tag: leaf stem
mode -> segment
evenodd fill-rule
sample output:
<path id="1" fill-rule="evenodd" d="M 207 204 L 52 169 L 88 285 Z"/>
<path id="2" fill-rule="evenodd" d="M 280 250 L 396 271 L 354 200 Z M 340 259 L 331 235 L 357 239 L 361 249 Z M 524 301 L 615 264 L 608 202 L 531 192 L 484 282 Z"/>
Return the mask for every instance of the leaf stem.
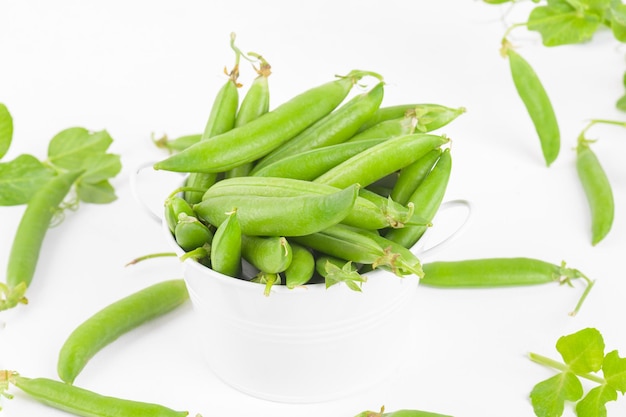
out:
<path id="1" fill-rule="evenodd" d="M 584 137 L 588 130 L 593 126 L 597 124 L 606 124 L 619 126 L 624 127 L 626 128 L 626 121 L 622 121 L 603 119 L 593 119 L 589 121 L 588 125 L 584 128 L 580 134 L 580 137 Z"/>
<path id="2" fill-rule="evenodd" d="M 127 263 L 125 266 L 128 266 L 133 265 L 145 260 L 161 257 L 173 257 L 177 256 L 177 254 L 173 252 L 162 252 L 158 253 L 154 253 L 141 256 L 134 259 Z"/>
<path id="3" fill-rule="evenodd" d="M 529 357 L 533 362 L 549 367 L 556 369 L 563 372 L 572 372 L 569 366 L 557 361 L 542 355 L 531 352 L 529 353 Z M 578 376 L 600 384 L 604 384 L 606 383 L 605 379 L 595 374 L 590 373 L 580 374 L 574 373 Z"/>

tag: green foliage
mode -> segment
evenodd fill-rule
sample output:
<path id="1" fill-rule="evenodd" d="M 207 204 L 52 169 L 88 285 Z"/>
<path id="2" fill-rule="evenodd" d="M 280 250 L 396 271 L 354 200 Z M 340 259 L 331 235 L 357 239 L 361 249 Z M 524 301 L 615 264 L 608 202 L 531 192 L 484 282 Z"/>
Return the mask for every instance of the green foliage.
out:
<path id="1" fill-rule="evenodd" d="M 0 159 L 6 154 L 10 146 L 12 140 L 13 130 L 13 123 L 12 118 L 7 108 L 4 104 L 0 103 Z"/>
<path id="2" fill-rule="evenodd" d="M 33 194 L 54 175 L 54 171 L 47 167 L 32 155 L 25 154 L 17 157 L 13 160 L 9 162 L 0 163 L 0 201 L 0 205 L 4 206 L 19 205 L 27 203 Z"/>

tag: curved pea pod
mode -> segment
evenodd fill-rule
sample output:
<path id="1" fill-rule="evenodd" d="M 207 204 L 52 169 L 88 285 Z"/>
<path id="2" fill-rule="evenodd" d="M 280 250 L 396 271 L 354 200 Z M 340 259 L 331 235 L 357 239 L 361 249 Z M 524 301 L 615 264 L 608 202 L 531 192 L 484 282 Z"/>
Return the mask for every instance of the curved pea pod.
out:
<path id="1" fill-rule="evenodd" d="M 450 123 L 467 110 L 463 107 L 454 108 L 432 103 L 412 103 L 383 107 L 379 108 L 372 118 L 371 118 L 359 128 L 359 135 L 363 132 L 377 125 L 391 121 L 397 122 L 407 118 L 411 118 L 416 119 L 410 124 L 414 125 L 414 129 L 423 133 L 430 132 L 440 128 Z"/>
<path id="2" fill-rule="evenodd" d="M 609 180 L 596 155 L 591 149 L 589 145 L 590 141 L 585 139 L 581 136 L 578 141 L 576 165 L 579 178 L 586 196 L 589 206 L 591 214 L 591 242 L 594 246 L 604 239 L 611 229 L 614 218 L 614 198 Z"/>
<path id="3" fill-rule="evenodd" d="M 344 142 L 350 138 L 366 120 L 370 118 L 379 107 L 383 99 L 384 83 L 380 82 L 367 93 L 361 94 L 353 98 L 281 146 L 277 148 L 259 161 L 253 170 L 253 173 L 262 168 L 285 157 L 309 150 Z"/>
<path id="4" fill-rule="evenodd" d="M 194 210 L 200 218 L 213 225 L 218 225 L 222 223 L 227 215 L 233 208 L 237 209 L 239 222 L 243 234 L 263 236 L 295 236 L 313 233 L 334 224 L 341 222 L 352 210 L 358 195 L 358 185 L 353 185 L 342 190 L 338 190 L 332 194 L 318 195 L 313 194 L 284 197 L 260 196 L 247 193 L 205 197 L 202 202 L 194 206 Z"/>
<path id="5" fill-rule="evenodd" d="M 155 169 L 183 172 L 223 172 L 246 163 L 252 162 L 266 155 L 332 111 L 342 102 L 356 82 L 364 76 L 372 73 L 356 70 L 341 78 L 307 90 L 256 119 L 241 126 L 190 147 L 185 150 L 155 164 Z"/>
<path id="6" fill-rule="evenodd" d="M 275 285 L 281 283 L 281 278 L 279 274 L 275 273 L 269 273 L 261 271 L 256 276 L 251 279 L 251 283 L 252 282 L 265 285 L 264 294 L 265 296 L 269 296 L 271 292 L 271 288 Z"/>
<path id="7" fill-rule="evenodd" d="M 364 140 L 369 140 L 379 138 L 390 138 L 414 133 L 417 125 L 417 120 L 413 115 L 409 115 L 402 117 L 388 120 L 384 120 L 352 136 L 347 142 L 358 142 Z"/>
<path id="8" fill-rule="evenodd" d="M 286 270 L 292 262 L 293 252 L 292 247 L 285 237 L 279 236 L 254 236 L 242 235 L 242 241 L 241 252 L 244 259 L 259 270 L 265 273 L 277 274 Z"/>
<path id="9" fill-rule="evenodd" d="M 511 73 L 515 86 L 519 96 L 522 100 L 533 123 L 540 140 L 542 152 L 547 166 L 551 165 L 558 156 L 560 148 L 560 133 L 557 119 L 550 100 L 546 91 L 534 70 L 527 61 L 516 52 L 505 42 L 503 47 L 509 60 Z"/>
<path id="10" fill-rule="evenodd" d="M 422 219 L 432 221 L 436 214 L 444 198 L 451 173 L 452 164 L 452 160 L 449 147 L 442 152 L 442 153 L 435 166 L 429 174 L 417 188 L 409 198 L 409 202 L 414 204 L 414 213 Z M 412 247 L 417 242 L 427 229 L 427 226 L 415 226 L 411 225 L 400 229 L 392 229 L 384 236 L 388 239 L 408 248 Z"/>
<path id="11" fill-rule="evenodd" d="M 303 285 L 309 282 L 313 276 L 315 271 L 315 260 L 311 251 L 307 248 L 296 243 L 291 242 L 290 244 L 292 251 L 292 259 L 290 264 L 284 271 L 285 282 L 286 286 L 290 289 Z"/>
<path id="12" fill-rule="evenodd" d="M 166 199 L 165 204 L 164 216 L 170 230 L 173 233 L 177 224 L 178 224 L 180 216 L 194 216 L 193 210 L 190 204 L 186 200 L 181 197 L 177 196 L 173 196 Z"/>
<path id="13" fill-rule="evenodd" d="M 210 243 L 213 237 L 213 234 L 210 229 L 196 218 L 192 216 L 181 216 L 178 223 L 175 228 L 174 232 L 174 236 L 177 243 L 183 250 L 187 252 L 192 251 L 205 245 Z"/>
<path id="14" fill-rule="evenodd" d="M 220 273 L 233 277 L 238 277 L 241 269 L 242 234 L 236 211 L 232 211 L 216 230 L 211 243 L 211 250 L 210 257 L 212 269 Z"/>
<path id="15" fill-rule="evenodd" d="M 348 159 L 365 150 L 384 141 L 386 139 L 370 139 L 357 142 L 349 142 L 331 145 L 306 151 L 285 157 L 251 172 L 251 176 L 264 177 L 275 177 L 290 178 L 304 180 L 313 180 L 332 168 Z"/>
<path id="16" fill-rule="evenodd" d="M 47 405 L 79 416 L 90 417 L 119 417 L 142 416 L 175 417 L 184 417 L 189 415 L 188 411 L 177 411 L 159 404 L 143 402 L 102 395 L 92 391 L 48 378 L 28 378 L 13 372 L 9 377 L 10 382 L 29 396 Z"/>
<path id="17" fill-rule="evenodd" d="M 411 196 L 428 175 L 436 164 L 442 152 L 440 147 L 431 151 L 413 163 L 401 169 L 400 173 L 392 189 L 390 196 L 391 198 L 401 204 L 407 204 Z"/>
<path id="18" fill-rule="evenodd" d="M 218 197 L 226 197 L 243 195 L 265 197 L 278 197 L 285 198 L 290 197 L 333 194 L 339 192 L 340 188 L 297 179 L 270 177 L 242 177 L 222 180 L 214 185 L 205 193 L 204 201 Z M 399 227 L 412 218 L 413 210 L 395 203 L 373 193 L 360 189 L 351 212 L 340 222 L 369 229 L 378 229 L 388 227 Z"/>
<path id="19" fill-rule="evenodd" d="M 184 303 L 189 298 L 183 279 L 174 279 L 161 282 L 142 289 L 103 308 L 79 325 L 68 337 L 60 350 L 57 365 L 57 372 L 62 381 L 71 384 L 93 356 L 102 349 L 126 333 L 149 321 L 166 314 Z"/>
<path id="20" fill-rule="evenodd" d="M 533 285 L 544 284 L 552 282 L 571 285 L 571 280 L 580 278 L 584 279 L 587 285 L 575 309 L 570 314 L 576 314 L 590 291 L 594 283 L 577 269 L 567 268 L 564 262 L 560 265 L 555 265 L 538 259 L 519 257 L 513 258 L 498 258 L 476 259 L 457 261 L 442 261 L 423 264 L 424 276 L 419 283 L 423 285 L 445 288 L 486 288 Z"/>
<path id="21" fill-rule="evenodd" d="M 333 168 L 313 181 L 342 188 L 355 183 L 365 187 L 379 179 L 414 162 L 432 150 L 438 148 L 450 140 L 442 136 L 419 133 L 396 137 L 374 146 L 365 151 L 358 154 Z"/>
<path id="22" fill-rule="evenodd" d="M 322 255 L 316 259 L 315 264 L 316 272 L 324 278 L 326 288 L 343 282 L 351 289 L 355 291 L 361 291 L 361 284 L 367 281 L 366 276 L 359 274 L 357 266 L 352 262 L 326 255 Z"/>

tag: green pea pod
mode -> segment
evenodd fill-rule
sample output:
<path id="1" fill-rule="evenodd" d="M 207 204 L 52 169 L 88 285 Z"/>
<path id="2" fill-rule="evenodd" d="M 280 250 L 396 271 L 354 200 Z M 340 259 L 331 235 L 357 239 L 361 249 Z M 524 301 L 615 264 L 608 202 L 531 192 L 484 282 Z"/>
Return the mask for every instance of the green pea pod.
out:
<path id="1" fill-rule="evenodd" d="M 178 224 L 180 216 L 194 216 L 193 210 L 190 204 L 184 199 L 178 196 L 173 196 L 166 199 L 165 204 L 164 216 L 170 230 L 173 233 L 177 224 Z"/>
<path id="2" fill-rule="evenodd" d="M 410 103 L 383 107 L 379 108 L 370 119 L 361 126 L 358 131 L 359 134 L 375 126 L 385 122 L 392 121 L 396 122 L 407 118 L 412 119 L 418 119 L 413 124 L 416 130 L 423 133 L 430 132 L 442 127 L 448 124 L 465 112 L 465 108 L 461 107 L 457 108 L 452 108 L 438 104 L 428 103 Z M 406 133 L 413 133 L 414 130 L 412 130 Z"/>
<path id="3" fill-rule="evenodd" d="M 313 181 L 342 188 L 352 184 L 357 183 L 364 187 L 389 174 L 411 164 L 432 150 L 437 148 L 449 141 L 447 137 L 420 133 L 396 137 L 374 146 L 365 151 L 358 154 L 333 168 Z"/>
<path id="4" fill-rule="evenodd" d="M 265 273 L 277 274 L 286 270 L 292 261 L 293 251 L 290 244 L 285 237 L 280 236 L 254 236 L 242 235 L 242 242 L 241 251 L 243 258 L 256 268 Z"/>
<path id="5" fill-rule="evenodd" d="M 58 374 L 62 381 L 71 385 L 91 358 L 103 348 L 131 330 L 149 321 L 168 313 L 186 301 L 189 297 L 183 279 L 175 279 L 158 283 L 136 292 L 109 305 L 99 311 L 80 324 L 67 338 L 60 351 L 57 366 Z"/>
<path id="6" fill-rule="evenodd" d="M 389 120 L 382 121 L 351 137 L 347 142 L 355 142 L 379 138 L 388 138 L 406 135 L 409 134 L 414 133 L 417 125 L 417 119 L 412 115 L 408 115 L 403 117 Z"/>
<path id="7" fill-rule="evenodd" d="M 290 265 L 284 270 L 285 282 L 286 286 L 290 289 L 306 284 L 311 280 L 315 271 L 315 260 L 311 251 L 307 248 L 301 245 L 291 242 L 290 243 L 292 251 L 292 259 Z"/>
<path id="8" fill-rule="evenodd" d="M 258 162 L 252 172 L 262 168 L 283 158 L 309 150 L 344 142 L 350 138 L 355 133 L 365 120 L 369 119 L 378 108 L 383 99 L 384 83 L 380 82 L 367 93 L 363 93 L 353 98 L 333 112 L 318 121 L 280 147 L 274 150 Z"/>
<path id="9" fill-rule="evenodd" d="M 28 378 L 12 372 L 8 378 L 10 382 L 22 391 L 38 401 L 55 408 L 78 416 L 89 417 L 120 417 L 143 416 L 174 417 L 184 417 L 189 415 L 188 411 L 176 411 L 172 409 L 158 404 L 136 401 L 103 395 L 66 383 L 46 378 Z"/>
<path id="10" fill-rule="evenodd" d="M 356 82 L 362 77 L 374 73 L 356 70 L 341 78 L 307 90 L 251 122 L 214 137 L 209 141 L 202 141 L 183 151 L 155 164 L 154 168 L 180 172 L 222 172 L 259 159 L 287 141 L 332 111 L 342 102 Z"/>
<path id="11" fill-rule="evenodd" d="M 594 246 L 604 239 L 611 229 L 614 218 L 614 200 L 612 190 L 607 176 L 596 155 L 591 149 L 589 145 L 591 141 L 587 140 L 581 135 L 578 140 L 576 165 L 579 178 L 587 199 L 591 213 L 591 231 L 592 237 L 591 242 Z"/>
<path id="12" fill-rule="evenodd" d="M 210 256 L 212 269 L 222 274 L 234 277 L 239 276 L 241 265 L 241 257 L 242 235 L 236 211 L 232 211 L 228 216 L 219 226 L 215 232 L 211 245 L 211 252 Z"/>
<path id="13" fill-rule="evenodd" d="M 359 413 L 356 417 L 452 417 L 452 416 L 435 413 L 431 412 L 416 410 L 404 409 L 398 410 L 391 412 L 384 412 L 384 406 L 380 412 L 370 411 L 366 411 Z"/>
<path id="14" fill-rule="evenodd" d="M 371 139 L 352 143 L 352 142 L 336 144 L 310 150 L 293 155 L 287 156 L 252 172 L 250 175 L 264 177 L 274 177 L 291 178 L 303 180 L 313 180 L 332 168 L 357 154 L 366 150 L 375 145 L 384 141 L 386 139 Z"/>
<path id="15" fill-rule="evenodd" d="M 243 177 L 223 180 L 217 183 L 205 192 L 204 201 L 221 197 L 244 195 L 264 197 L 291 197 L 313 195 L 326 195 L 338 192 L 341 188 L 296 179 L 268 177 Z M 360 189 L 354 205 L 351 211 L 341 222 L 350 225 L 371 229 L 379 229 L 387 227 L 399 227 L 407 222 L 412 218 L 413 210 L 370 192 Z"/>
<path id="16" fill-rule="evenodd" d="M 213 234 L 210 229 L 196 218 L 192 216 L 181 216 L 177 224 L 174 231 L 175 240 L 182 249 L 187 252 L 203 247 L 205 245 L 210 243 L 213 237 Z"/>
<path id="17" fill-rule="evenodd" d="M 434 168 L 409 198 L 409 202 L 414 204 L 415 215 L 432 222 L 443 200 L 451 172 L 452 160 L 449 147 L 442 152 L 442 153 Z M 388 239 L 408 248 L 412 247 L 426 231 L 427 226 L 408 226 L 401 229 L 392 229 L 384 236 Z"/>
<path id="18" fill-rule="evenodd" d="M 439 158 L 442 152 L 440 147 L 431 151 L 413 163 L 401 169 L 400 173 L 393 187 L 390 195 L 392 199 L 401 204 L 407 204 L 411 196 L 432 170 Z"/>
<path id="19" fill-rule="evenodd" d="M 213 225 L 219 225 L 224 221 L 228 212 L 236 208 L 240 225 L 243 234 L 265 236 L 295 236 L 313 233 L 340 222 L 353 210 L 358 194 L 358 186 L 354 185 L 345 189 L 337 191 L 331 194 L 319 195 L 312 194 L 289 197 L 281 197 L 259 196 L 246 193 L 236 195 L 214 196 L 205 199 L 200 203 L 194 206 L 194 210 L 201 219 Z"/>
<path id="20" fill-rule="evenodd" d="M 543 155 L 547 165 L 551 165 L 556 159 L 559 153 L 560 147 L 560 133 L 557 119 L 550 100 L 546 91 L 534 70 L 526 60 L 516 52 L 505 42 L 504 50 L 509 59 L 511 74 L 518 94 L 522 100 L 533 123 L 540 140 Z"/>

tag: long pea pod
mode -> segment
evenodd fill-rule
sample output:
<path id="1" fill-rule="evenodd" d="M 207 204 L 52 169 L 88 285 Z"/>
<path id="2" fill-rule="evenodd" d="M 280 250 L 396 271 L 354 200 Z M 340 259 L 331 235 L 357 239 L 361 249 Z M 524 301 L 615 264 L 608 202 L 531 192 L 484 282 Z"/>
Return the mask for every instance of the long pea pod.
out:
<path id="1" fill-rule="evenodd" d="M 95 392 L 62 382 L 46 378 L 28 378 L 11 371 L 0 371 L 0 387 L 4 381 L 12 384 L 31 397 L 51 407 L 82 417 L 145 417 L 149 416 L 160 417 L 184 417 L 189 415 L 188 411 L 177 411 L 159 404 L 137 401 L 102 395 Z"/>
<path id="2" fill-rule="evenodd" d="M 142 289 L 107 306 L 97 312 L 82 323 L 71 333 L 64 343 L 59 353 L 57 365 L 57 372 L 62 381 L 71 385 L 91 358 L 103 348 L 131 330 L 149 321 L 168 313 L 186 301 L 189 297 L 183 279 L 176 279 L 161 282 Z"/>
<path id="3" fill-rule="evenodd" d="M 552 282 L 571 285 L 571 280 L 581 278 L 586 281 L 587 286 L 576 307 L 571 314 L 577 314 L 584 300 L 592 287 L 594 282 L 577 269 L 567 268 L 564 263 L 556 265 L 538 259 L 519 257 L 513 258 L 496 258 L 476 259 L 457 261 L 441 261 L 423 264 L 424 276 L 419 283 L 422 285 L 445 288 L 486 288 L 520 286 L 544 284 Z"/>
<path id="4" fill-rule="evenodd" d="M 512 48 L 508 41 L 503 39 L 502 54 L 508 57 L 513 81 L 519 96 L 522 100 L 532 121 L 536 131 L 539 137 L 542 151 L 545 161 L 548 166 L 552 164 L 556 159 L 560 150 L 560 131 L 555 113 L 548 95 L 536 73 L 530 64 Z"/>
<path id="5" fill-rule="evenodd" d="M 354 183 L 357 183 L 364 187 L 389 174 L 414 162 L 432 150 L 437 148 L 449 141 L 446 137 L 428 134 L 417 133 L 393 138 L 372 147 L 360 153 L 331 169 L 314 180 L 316 182 L 342 188 Z"/>
<path id="6" fill-rule="evenodd" d="M 43 241 L 55 215 L 59 213 L 61 205 L 71 189 L 75 181 L 83 174 L 80 170 L 59 174 L 51 179 L 34 194 L 28 203 L 17 228 L 11 249 L 7 266 L 6 285 L 0 283 L 0 311 L 14 307 L 19 303 L 26 303 L 25 293 L 34 276 Z"/>
<path id="7" fill-rule="evenodd" d="M 442 127 L 448 124 L 465 112 L 465 108 L 461 107 L 457 108 L 452 108 L 438 104 L 428 103 L 411 103 L 382 107 L 379 108 L 370 119 L 361 126 L 358 131 L 358 135 L 367 130 L 377 125 L 391 121 L 395 122 L 408 118 L 416 119 L 412 124 L 417 131 L 424 133 L 433 131 Z"/>
<path id="8" fill-rule="evenodd" d="M 615 207 L 613 194 L 609 180 L 596 155 L 589 145 L 592 141 L 585 139 L 582 134 L 578 139 L 576 164 L 577 172 L 588 202 L 591 214 L 591 243 L 595 246 L 607 236 L 613 224 Z"/>
<path id="9" fill-rule="evenodd" d="M 411 196 L 432 170 L 439 158 L 442 152 L 440 147 L 431 151 L 413 163 L 401 169 L 390 195 L 392 199 L 401 204 L 407 204 Z"/>
<path id="10" fill-rule="evenodd" d="M 155 169 L 183 172 L 205 172 L 209 173 L 222 172 L 259 159 L 287 141 L 335 109 L 344 99 L 357 81 L 363 77 L 374 73 L 366 71 L 354 70 L 347 75 L 308 90 L 296 96 L 253 121 L 190 147 L 185 150 L 155 164 Z"/>
<path id="11" fill-rule="evenodd" d="M 388 138 L 415 133 L 417 124 L 417 120 L 410 111 L 408 114 L 403 117 L 382 121 L 352 136 L 347 142 L 356 142 L 364 140 L 368 140 L 378 138 Z"/>
<path id="12" fill-rule="evenodd" d="M 364 411 L 360 413 L 354 417 L 451 417 L 453 416 L 446 415 L 430 412 L 417 410 L 407 409 L 402 409 L 390 412 L 385 412 L 383 406 L 379 412 L 371 411 Z"/>
<path id="13" fill-rule="evenodd" d="M 415 215 L 421 218 L 429 221 L 433 220 L 443 200 L 449 179 L 451 174 L 452 160 L 450 152 L 450 148 L 446 148 L 441 154 L 435 166 L 425 179 L 422 181 L 409 198 L 409 202 L 413 203 Z M 407 248 L 412 247 L 427 230 L 426 226 L 415 225 L 417 226 L 408 226 L 401 229 L 392 229 L 384 236 L 390 240 L 396 242 Z"/>
<path id="14" fill-rule="evenodd" d="M 264 236 L 295 236 L 313 233 L 340 222 L 351 212 L 358 195 L 358 186 L 354 185 L 344 189 L 339 189 L 331 194 L 312 194 L 289 197 L 258 196 L 245 193 L 234 195 L 211 196 L 194 206 L 194 210 L 201 219 L 213 225 L 220 225 L 225 219 L 228 212 L 237 209 L 242 234 Z"/>
<path id="15" fill-rule="evenodd" d="M 283 158 L 309 150 L 331 145 L 342 143 L 350 138 L 358 129 L 364 121 L 368 120 L 379 107 L 383 99 L 384 83 L 380 82 L 368 92 L 358 95 L 309 127 L 305 130 L 260 160 L 253 169 L 253 173 L 266 166 Z"/>

